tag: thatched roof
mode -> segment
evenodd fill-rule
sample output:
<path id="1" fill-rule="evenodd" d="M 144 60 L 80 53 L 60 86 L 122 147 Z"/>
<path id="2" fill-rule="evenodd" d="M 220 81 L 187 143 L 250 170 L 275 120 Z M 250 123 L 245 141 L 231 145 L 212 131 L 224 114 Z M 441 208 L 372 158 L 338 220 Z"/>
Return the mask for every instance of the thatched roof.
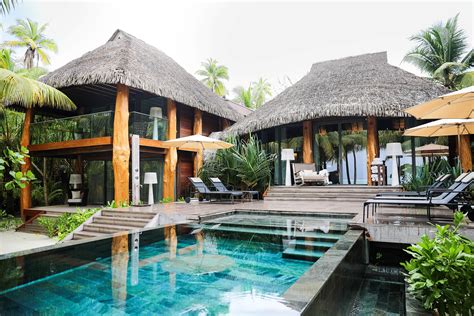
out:
<path id="1" fill-rule="evenodd" d="M 235 111 L 239 113 L 244 116 L 246 116 L 252 113 L 253 111 L 253 110 L 241 104 L 235 102 L 231 100 L 225 99 L 228 105 Z"/>
<path id="2" fill-rule="evenodd" d="M 100 84 L 122 84 L 168 98 L 212 114 L 235 121 L 242 119 L 242 115 L 231 108 L 224 99 L 218 96 L 210 90 L 169 57 L 158 49 L 123 31 L 117 29 L 107 43 L 85 54 L 43 77 L 42 81 L 56 88 L 62 88 L 74 86 Z"/>
<path id="3" fill-rule="evenodd" d="M 386 52 L 381 52 L 316 63 L 312 67 L 309 73 L 296 83 L 262 106 L 254 112 L 228 129 L 229 133 L 243 134 L 264 129 L 305 120 L 329 117 L 365 117 L 369 116 L 384 117 L 403 117 L 407 115 L 402 111 L 409 107 L 429 100 L 450 91 L 444 87 L 428 79 L 419 77 L 392 65 L 388 64 Z"/>

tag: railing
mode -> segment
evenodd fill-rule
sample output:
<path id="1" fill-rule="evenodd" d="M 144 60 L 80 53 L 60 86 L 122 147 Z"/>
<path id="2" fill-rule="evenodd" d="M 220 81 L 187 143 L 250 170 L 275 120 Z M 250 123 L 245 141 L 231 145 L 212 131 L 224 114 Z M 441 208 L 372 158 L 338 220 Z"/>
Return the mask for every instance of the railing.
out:
<path id="1" fill-rule="evenodd" d="M 55 119 L 32 123 L 31 126 L 31 144 L 41 144 L 53 142 L 59 142 L 73 140 L 93 138 L 97 137 L 112 136 L 113 126 L 113 121 L 114 111 L 103 111 L 105 112 L 100 112 L 70 117 Z"/>
<path id="2" fill-rule="evenodd" d="M 167 140 L 167 119 L 163 118 L 156 118 L 149 115 L 137 112 L 130 112 L 129 123 L 129 130 L 130 134 L 139 135 L 139 137 L 143 138 L 159 140 Z"/>

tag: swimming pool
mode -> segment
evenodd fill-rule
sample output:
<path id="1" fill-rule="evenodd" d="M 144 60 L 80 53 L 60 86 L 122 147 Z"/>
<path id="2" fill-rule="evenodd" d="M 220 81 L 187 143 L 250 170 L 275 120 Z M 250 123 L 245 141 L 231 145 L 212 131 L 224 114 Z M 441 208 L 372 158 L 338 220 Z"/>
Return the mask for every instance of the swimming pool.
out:
<path id="1" fill-rule="evenodd" d="M 350 215 L 325 215 L 310 216 L 298 214 L 252 214 L 243 212 L 205 219 L 200 223 L 181 224 L 129 234 L 119 234 L 111 238 L 101 238 L 88 243 L 84 242 L 19 256 L 12 256 L 0 261 L 21 268 L 11 270 L 9 280 L 2 280 L 0 299 L 0 314 L 61 314 L 68 313 L 85 315 L 100 314 L 125 315 L 129 314 L 192 315 L 261 314 L 284 315 L 301 314 L 301 305 L 292 301 L 289 289 L 311 270 L 314 263 L 322 257 L 326 251 L 343 238 L 346 233 Z"/>

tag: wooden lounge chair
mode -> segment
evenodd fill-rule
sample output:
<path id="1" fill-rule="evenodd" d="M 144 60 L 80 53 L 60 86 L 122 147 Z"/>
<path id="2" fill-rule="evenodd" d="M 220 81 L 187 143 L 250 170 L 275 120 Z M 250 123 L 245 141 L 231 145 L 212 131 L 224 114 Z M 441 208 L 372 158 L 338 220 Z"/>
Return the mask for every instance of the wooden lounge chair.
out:
<path id="1" fill-rule="evenodd" d="M 231 202 L 233 204 L 236 197 L 242 198 L 243 194 L 241 191 L 229 191 L 225 192 L 215 191 L 210 190 L 205 184 L 199 177 L 188 177 L 190 182 L 195 189 L 195 192 L 212 203 L 213 197 L 216 201 L 220 201 L 224 198 L 228 198 Z"/>
<path id="2" fill-rule="evenodd" d="M 251 200 L 252 200 L 255 195 L 259 200 L 259 192 L 257 191 L 244 190 L 240 191 L 236 191 L 228 190 L 227 188 L 222 181 L 218 178 L 209 178 L 212 183 L 213 186 L 220 192 L 240 192 L 242 193 L 244 197 L 248 197 L 250 201 Z"/>
<path id="3" fill-rule="evenodd" d="M 376 195 L 375 199 L 384 198 L 410 197 L 426 197 L 430 191 L 433 192 L 436 190 L 441 189 L 446 182 L 451 176 L 450 174 L 444 174 L 446 175 L 441 175 L 437 178 L 432 185 L 428 187 L 425 191 L 412 191 L 390 192 L 380 193 Z M 463 177 L 467 175 L 467 173 L 464 173 L 454 181 L 452 186 L 446 189 L 454 189 L 453 185 L 459 185 L 459 184 Z"/>
<path id="4" fill-rule="evenodd" d="M 451 209 L 457 209 L 458 205 L 463 202 L 459 198 L 461 195 L 468 192 L 471 185 L 474 181 L 474 173 L 470 172 L 462 178 L 461 182 L 457 185 L 455 189 L 446 190 L 438 196 L 432 196 L 431 190 L 427 196 L 428 197 L 404 197 L 381 199 L 370 199 L 363 203 L 363 222 L 365 222 L 366 216 L 368 219 L 369 213 L 369 207 L 372 206 L 372 215 L 376 212 L 377 205 L 409 205 L 426 207 L 428 220 L 432 220 L 431 211 L 431 207 L 438 206 L 445 206 Z M 469 204 L 468 202 L 463 204 Z"/>

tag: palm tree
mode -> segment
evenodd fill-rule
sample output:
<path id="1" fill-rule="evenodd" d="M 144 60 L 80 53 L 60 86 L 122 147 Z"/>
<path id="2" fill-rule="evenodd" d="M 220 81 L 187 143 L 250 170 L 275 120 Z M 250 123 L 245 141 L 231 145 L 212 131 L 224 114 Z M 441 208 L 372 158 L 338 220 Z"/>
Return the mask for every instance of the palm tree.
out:
<path id="1" fill-rule="evenodd" d="M 16 0 L 0 0 L 0 13 L 1 15 L 5 15 L 11 11 L 15 6 L 18 1 Z"/>
<path id="2" fill-rule="evenodd" d="M 236 96 L 233 100 L 233 101 L 241 104 L 247 107 L 247 108 L 254 109 L 255 107 L 255 103 L 253 90 L 251 85 L 248 85 L 250 86 L 246 89 L 241 86 L 236 87 L 233 91 L 236 95 Z"/>
<path id="3" fill-rule="evenodd" d="M 260 78 L 257 82 L 252 82 L 253 97 L 255 104 L 255 108 L 257 108 L 264 104 L 267 96 L 272 96 L 272 90 L 271 85 L 267 80 L 267 79 Z"/>
<path id="4" fill-rule="evenodd" d="M 220 96 L 224 96 L 227 92 L 224 84 L 222 80 L 229 80 L 228 69 L 225 65 L 218 65 L 218 61 L 214 59 L 210 58 L 205 62 L 201 63 L 202 68 L 195 72 L 197 75 L 202 76 L 201 81 L 207 86 L 214 92 Z"/>
<path id="5" fill-rule="evenodd" d="M 447 87 L 451 89 L 459 88 L 472 80 L 474 76 L 473 72 L 467 72 L 465 71 L 474 65 L 474 53 L 472 49 L 466 53 L 468 46 L 467 37 L 464 30 L 458 28 L 458 15 L 448 20 L 445 24 L 439 23 L 423 30 L 418 34 L 410 37 L 410 40 L 418 44 L 404 57 L 403 61 L 409 62 L 415 65 L 423 72 L 427 73 Z"/>
<path id="6" fill-rule="evenodd" d="M 57 52 L 57 46 L 54 40 L 46 37 L 44 33 L 48 24 L 41 25 L 29 19 L 24 20 L 18 19 L 16 25 L 9 27 L 8 33 L 16 37 L 16 40 L 8 41 L 4 43 L 11 47 L 27 47 L 24 57 L 24 64 L 27 69 L 33 68 L 34 59 L 36 58 L 36 66 L 39 66 L 39 61 L 41 58 L 42 63 L 46 65 L 50 64 L 50 60 L 47 51 Z"/>
<path id="7" fill-rule="evenodd" d="M 17 68 L 17 67 L 13 58 L 13 52 L 9 49 L 0 49 L 0 69 L 6 69 L 21 75 L 24 77 L 32 79 L 37 80 L 43 75 L 47 74 L 47 69 L 39 67 L 34 67 L 29 69 L 25 68 Z"/>

